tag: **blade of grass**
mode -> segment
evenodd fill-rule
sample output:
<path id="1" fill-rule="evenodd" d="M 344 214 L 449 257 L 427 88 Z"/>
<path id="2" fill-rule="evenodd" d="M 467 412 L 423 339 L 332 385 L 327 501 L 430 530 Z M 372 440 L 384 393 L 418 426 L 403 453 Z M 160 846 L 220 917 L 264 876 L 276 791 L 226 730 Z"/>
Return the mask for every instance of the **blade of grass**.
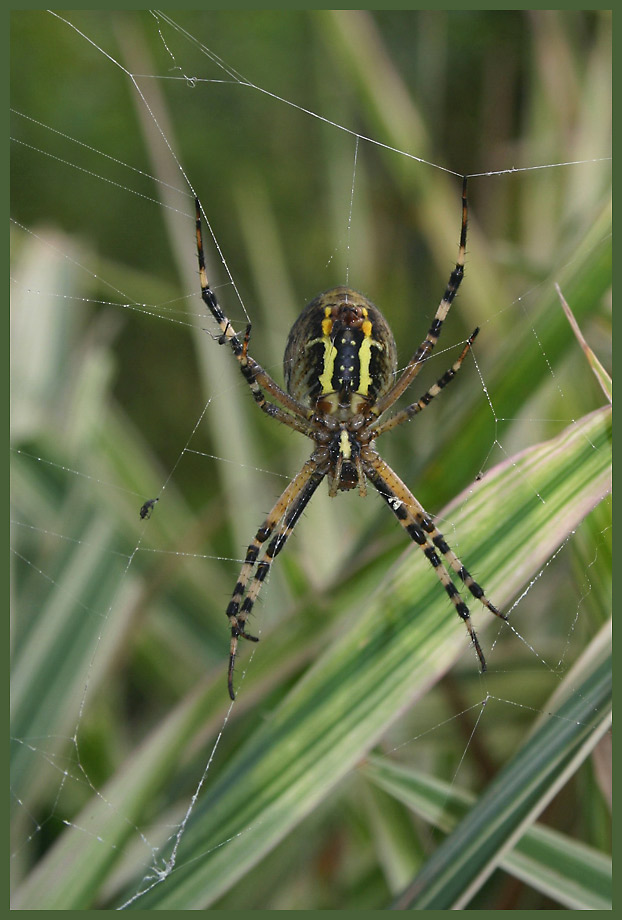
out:
<path id="1" fill-rule="evenodd" d="M 259 726 L 198 802 L 179 844 L 174 871 L 159 876 L 165 883 L 143 882 L 150 891 L 130 904 L 140 909 L 195 909 L 213 902 L 293 828 L 350 771 L 400 713 L 440 677 L 458 655 L 465 654 L 465 634 L 422 556 L 409 551 L 347 628 L 306 675 L 270 719 Z M 468 548 L 468 556 L 497 603 L 504 605 L 534 574 L 609 488 L 610 444 L 610 413 L 607 408 L 591 414 L 553 440 L 526 451 L 490 472 L 466 503 L 462 495 L 442 515 L 451 517 Z M 127 813 L 136 814 L 129 800 L 125 809 L 110 809 L 105 846 L 83 835 L 80 815 L 40 864 L 19 895 L 20 909 L 36 907 L 75 909 L 91 904 L 99 884 L 122 850 L 116 847 L 128 836 Z M 152 764 L 146 756 L 140 758 L 147 771 L 134 786 L 138 797 L 169 752 L 159 748 Z M 177 736 L 176 752 L 184 744 L 181 731 Z M 139 879 L 128 898 L 142 889 Z M 500 502 L 505 514 L 497 514 Z"/>
<path id="2" fill-rule="evenodd" d="M 113 529 L 104 516 L 93 513 L 71 522 L 71 541 L 44 561 L 45 571 L 25 557 L 18 556 L 16 565 L 25 570 L 31 588 L 37 588 L 37 615 L 22 638 L 14 654 L 11 720 L 13 738 L 20 740 L 15 745 L 11 763 L 13 793 L 24 803 L 35 799 L 41 782 L 73 733 L 84 697 L 84 688 L 87 680 L 94 691 L 102 679 L 127 630 L 124 616 L 128 599 L 133 589 L 132 581 L 124 582 L 124 591 L 118 591 L 124 560 L 114 553 Z M 43 746 L 46 757 L 32 758 L 30 748 L 32 744 Z M 52 583 L 54 590 L 40 593 Z"/>
<path id="3" fill-rule="evenodd" d="M 510 850 L 491 849 L 493 863 L 570 909 L 611 909 L 611 860 L 609 856 L 544 826 L 532 825 Z M 473 817 L 478 813 L 480 806 L 474 795 L 456 786 L 420 772 L 408 766 L 372 756 L 362 769 L 363 775 L 413 810 L 421 817 L 449 834 L 473 807 Z M 520 791 L 509 775 L 513 765 L 508 765 L 495 783 L 499 792 L 496 815 L 503 809 L 514 806 Z M 528 782 L 525 766 L 530 770 L 543 763 L 539 742 L 532 739 L 527 750 L 521 750 L 515 770 L 519 783 Z M 610 644 L 610 628 L 606 627 L 594 641 L 595 657 L 591 651 L 586 655 L 590 678 L 602 662 L 603 652 Z M 473 859 L 468 859 L 464 875 L 465 885 L 472 883 Z M 574 670 L 563 682 L 570 685 L 576 700 L 577 686 Z M 586 726 L 579 722 L 575 727 L 577 734 L 583 734 Z M 551 719 L 560 718 L 548 711 L 544 731 Z M 550 780 L 556 784 L 560 778 L 551 770 Z M 475 829 L 470 827 L 468 840 L 475 839 Z M 453 853 L 448 855 L 446 866 L 453 857 Z M 482 840 L 483 833 L 476 838 Z"/>
<path id="4" fill-rule="evenodd" d="M 605 395 L 610 403 L 612 403 L 612 379 L 592 350 L 585 339 L 571 309 L 566 301 L 558 284 L 554 285 L 566 316 L 577 340 L 581 346 L 588 361 Z"/>
<path id="5" fill-rule="evenodd" d="M 343 638 L 330 647 L 269 721 L 258 729 L 208 791 L 187 828 L 180 847 L 175 873 L 135 905 L 187 909 L 206 905 L 226 889 L 295 825 L 356 763 L 406 706 L 440 676 L 464 646 L 464 638 L 432 579 L 426 578 L 425 560 L 414 559 L 409 553 Z M 524 583 L 607 490 L 609 479 L 609 412 L 595 412 L 555 440 L 528 451 L 496 470 L 469 508 L 468 520 L 453 506 L 451 513 L 462 534 L 488 533 L 473 555 L 479 570 L 486 570 L 486 581 L 502 604 Z M 528 500 L 521 483 L 526 476 L 534 490 Z M 505 514 L 500 522 L 495 510 L 502 495 Z"/>
<path id="6" fill-rule="evenodd" d="M 518 848 L 524 858 L 516 863 L 509 851 L 531 823 L 584 760 L 611 725 L 611 651 L 600 642 L 600 654 L 583 683 L 574 686 L 572 694 L 561 707 L 546 720 L 514 758 L 496 777 L 465 818 L 436 851 L 414 881 L 392 907 L 397 910 L 465 909 L 473 895 L 500 863 L 511 872 L 515 864 L 527 881 L 563 900 L 573 901 L 581 896 L 579 881 L 583 882 L 583 894 L 606 909 L 610 902 L 610 885 L 601 865 L 585 859 L 585 852 L 574 852 L 568 843 L 550 848 L 548 871 L 539 863 L 552 839 L 530 836 Z M 557 884 L 553 884 L 553 871 L 558 875 Z"/>
<path id="7" fill-rule="evenodd" d="M 136 907 L 169 906 L 186 910 L 211 903 L 277 843 L 352 768 L 410 703 L 421 696 L 465 649 L 465 635 L 422 557 L 409 551 L 338 642 L 333 643 L 268 722 L 261 724 L 201 800 L 182 838 L 175 870 L 146 896 L 134 902 Z M 610 413 L 607 409 L 594 412 L 552 441 L 526 451 L 496 469 L 481 482 L 465 508 L 463 495 L 442 515 L 454 521 L 469 555 L 495 600 L 505 606 L 609 488 Z M 141 756 L 140 780 L 122 809 L 109 809 L 106 838 L 108 846 L 84 838 L 80 815 L 40 864 L 18 896 L 19 907 L 76 908 L 91 904 L 101 880 L 120 853 L 131 827 L 126 815 L 140 816 L 132 804 L 156 773 L 162 776 L 162 759 L 171 756 L 159 738 L 152 757 Z M 194 736 L 197 721 L 186 712 L 188 742 Z M 184 746 L 184 732 L 176 735 L 176 750 Z M 110 802 L 104 789 L 101 800 Z M 505 515 L 497 513 L 501 501 Z"/>

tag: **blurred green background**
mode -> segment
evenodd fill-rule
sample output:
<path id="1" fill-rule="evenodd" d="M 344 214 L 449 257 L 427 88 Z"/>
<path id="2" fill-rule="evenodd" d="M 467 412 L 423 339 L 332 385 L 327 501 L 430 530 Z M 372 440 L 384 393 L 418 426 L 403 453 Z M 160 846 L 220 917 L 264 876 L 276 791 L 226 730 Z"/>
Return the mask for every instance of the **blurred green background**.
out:
<path id="1" fill-rule="evenodd" d="M 182 816 L 228 706 L 225 683 L 228 636 L 223 612 L 247 543 L 275 498 L 309 452 L 306 442 L 257 412 L 230 354 L 216 345 L 198 293 L 191 192 L 199 195 L 215 238 L 205 232 L 210 279 L 228 315 L 240 328 L 253 321 L 252 353 L 279 381 L 286 333 L 300 309 L 318 292 L 347 280 L 384 310 L 404 364 L 424 336 L 456 257 L 460 216 L 460 174 L 505 173 L 471 179 L 467 274 L 438 351 L 416 386 L 415 398 L 453 362 L 465 337 L 479 324 L 476 361 L 428 412 L 381 443 L 383 454 L 432 514 L 501 459 L 555 434 L 603 402 L 590 370 L 563 322 L 553 288 L 579 262 L 595 268 L 571 304 L 593 349 L 610 370 L 610 277 L 600 269 L 608 238 L 611 60 L 609 11 L 176 11 L 176 27 L 147 12 L 71 11 L 62 19 L 40 10 L 12 13 L 12 344 L 14 756 L 14 868 L 16 884 L 27 878 L 87 800 L 120 772 L 139 742 L 198 690 L 211 694 L 205 716 L 132 821 L 123 861 L 114 858 L 94 886 L 91 905 L 109 907 L 142 871 L 138 826 L 153 840 Z M 520 604 L 518 628 L 526 643 L 505 632 L 495 646 L 492 693 L 514 704 L 477 730 L 462 762 L 472 725 L 468 707 L 482 697 L 477 668 L 467 646 L 458 665 L 389 730 L 387 751 L 416 738 L 406 749 L 422 768 L 451 781 L 460 765 L 460 782 L 477 792 L 516 747 L 557 683 L 555 669 L 569 667 L 604 619 L 609 601 L 609 508 L 594 511 Z M 330 498 L 321 489 L 271 574 L 257 617 L 263 636 L 212 771 L 218 771 L 258 721 L 265 719 L 330 636 L 330 624 L 352 614 L 405 548 L 404 534 L 375 496 Z M 353 784 L 334 794 L 215 908 L 383 908 L 399 887 L 374 843 L 375 807 Z M 547 822 L 603 851 L 609 847 L 609 817 L 595 765 L 586 766 L 550 807 Z M 547 909 L 556 903 L 498 871 L 471 903 L 470 909 Z M 408 840 L 424 854 L 433 840 L 425 827 L 408 825 Z M 144 500 L 161 497 L 147 524 L 138 517 Z M 303 622 L 302 641 L 287 644 L 288 623 Z M 444 520 L 447 537 L 460 553 L 460 535 Z"/>

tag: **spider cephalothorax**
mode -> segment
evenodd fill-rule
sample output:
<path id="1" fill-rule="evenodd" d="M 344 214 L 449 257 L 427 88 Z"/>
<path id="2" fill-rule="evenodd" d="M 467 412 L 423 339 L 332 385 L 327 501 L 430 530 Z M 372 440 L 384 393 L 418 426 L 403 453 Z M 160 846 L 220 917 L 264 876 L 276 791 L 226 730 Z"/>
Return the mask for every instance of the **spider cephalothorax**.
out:
<path id="1" fill-rule="evenodd" d="M 417 415 L 456 376 L 479 330 L 470 335 L 457 361 L 420 399 L 381 421 L 412 382 L 437 341 L 464 273 L 467 221 L 466 177 L 462 195 L 462 219 L 458 259 L 426 337 L 398 377 L 395 339 L 383 314 L 363 295 L 342 285 L 317 296 L 302 312 L 290 331 L 284 355 L 285 392 L 248 353 L 250 324 L 241 340 L 222 310 L 207 280 L 202 240 L 200 204 L 196 200 L 196 231 L 202 299 L 220 327 L 219 344 L 229 344 L 259 407 L 271 417 L 309 437 L 315 445 L 312 454 L 275 503 L 251 542 L 227 610 L 231 629 L 231 641 L 228 682 L 230 696 L 234 700 L 233 673 L 239 637 L 257 641 L 244 627 L 275 556 L 280 552 L 311 497 L 324 478 L 328 481 L 330 495 L 355 488 L 365 496 L 367 480 L 376 488 L 413 541 L 420 545 L 468 630 L 484 671 L 486 663 L 467 608 L 450 576 L 448 568 L 490 612 L 504 619 L 456 556 L 414 495 L 379 455 L 374 444 L 377 437 Z M 268 543 L 261 560 L 261 547 Z"/>

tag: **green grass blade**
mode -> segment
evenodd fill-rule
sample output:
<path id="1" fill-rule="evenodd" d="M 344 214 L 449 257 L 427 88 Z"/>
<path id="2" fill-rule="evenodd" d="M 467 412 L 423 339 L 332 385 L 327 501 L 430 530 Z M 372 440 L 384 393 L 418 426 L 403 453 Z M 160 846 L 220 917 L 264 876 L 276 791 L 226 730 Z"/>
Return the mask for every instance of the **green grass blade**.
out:
<path id="1" fill-rule="evenodd" d="M 124 616 L 132 582 L 125 582 L 123 592 L 118 589 L 126 560 L 114 551 L 114 530 L 107 517 L 92 510 L 64 524 L 69 538 L 60 550 L 44 559 L 44 569 L 20 554 L 16 556 L 16 572 L 37 585 L 30 584 L 36 614 L 18 637 L 14 655 L 11 708 L 12 737 L 16 739 L 11 760 L 12 789 L 22 802 L 36 801 L 38 790 L 59 766 L 54 766 L 56 758 L 66 754 L 66 739 L 72 737 L 83 702 L 85 680 L 95 689 L 104 676 L 112 658 L 122 643 L 127 629 Z M 22 488 L 32 494 L 34 489 L 20 470 L 14 475 L 15 492 Z M 45 743 L 46 757 L 38 760 L 31 756 L 30 745 Z M 102 641 L 102 624 L 107 614 L 107 629 Z M 44 592 L 51 583 L 56 590 Z M 86 671 L 85 662 L 92 662 Z"/>
<path id="2" fill-rule="evenodd" d="M 424 558 L 410 550 L 338 641 L 332 644 L 268 722 L 259 726 L 215 782 L 209 784 L 183 835 L 174 872 L 133 905 L 137 907 L 199 908 L 213 902 L 293 828 L 366 753 L 403 709 L 423 694 L 459 654 L 471 654 L 462 629 Z M 610 456 L 610 410 L 595 411 L 555 439 L 528 450 L 492 471 L 480 484 L 465 509 L 463 496 L 442 513 L 457 526 L 469 565 L 473 564 L 495 600 L 504 607 L 608 489 Z M 74 909 L 91 903 L 103 876 L 113 865 L 128 834 L 128 815 L 139 816 L 130 798 L 108 814 L 105 849 L 95 840 L 85 843 L 80 815 L 45 857 L 16 897 L 21 909 L 57 905 L 68 909 L 68 892 L 76 891 Z M 170 764 L 170 746 L 159 742 L 153 746 L 152 774 L 163 773 L 165 760 Z M 196 712 L 187 719 L 186 735 L 178 731 L 173 748 L 180 750 L 196 731 Z M 140 796 L 148 785 L 141 771 Z M 105 788 L 99 801 L 111 801 Z M 496 513 L 502 499 L 504 515 Z M 90 872 L 95 860 L 100 869 Z"/>
<path id="3" fill-rule="evenodd" d="M 339 641 L 334 643 L 283 703 L 268 723 L 261 725 L 206 792 L 183 836 L 174 873 L 133 905 L 143 908 L 197 909 L 211 903 L 287 834 L 356 764 L 400 713 L 442 674 L 464 647 L 465 639 L 425 561 L 409 552 Z M 527 451 L 493 471 L 470 504 L 468 515 L 461 510 L 461 498 L 449 510 L 465 542 L 474 542 L 469 553 L 494 598 L 504 606 L 609 488 L 610 411 L 598 410 L 551 441 Z M 505 514 L 500 519 L 495 510 L 502 497 Z"/>
<path id="4" fill-rule="evenodd" d="M 556 284 L 555 287 L 561 303 L 571 328 L 585 355 L 605 395 L 610 403 L 612 403 L 612 379 L 605 368 L 596 356 L 586 341 L 573 313 L 564 297 L 559 285 Z"/>
<path id="5" fill-rule="evenodd" d="M 492 863 L 570 909 L 611 909 L 611 857 L 549 828 L 537 824 L 529 827 L 508 853 L 499 847 L 491 850 Z M 482 805 L 471 792 L 405 765 L 392 762 L 386 758 L 372 756 L 361 770 L 366 778 L 406 805 L 422 818 L 447 833 L 452 832 L 472 807 L 474 820 Z M 508 765 L 494 785 L 499 790 L 494 812 L 496 820 L 500 813 L 516 806 L 517 785 L 508 774 L 515 768 L 519 782 L 527 781 L 525 762 L 530 770 L 542 762 L 542 744 L 533 738 L 527 747 L 519 752 L 517 766 Z M 595 655 L 590 648 L 584 658 L 591 678 L 602 662 L 604 645 L 609 646 L 611 628 L 605 627 L 593 643 Z M 468 887 L 472 882 L 473 861 L 469 859 L 464 866 L 463 883 Z M 476 838 L 476 830 L 470 827 L 467 836 L 470 841 L 477 839 L 484 845 L 486 826 Z M 574 669 L 563 681 L 576 694 L 576 675 Z M 451 872 L 455 852 L 447 853 L 445 867 Z M 543 730 L 547 730 L 551 717 L 549 708 Z M 548 778 L 556 783 L 559 778 L 553 770 Z M 584 724 L 575 725 L 577 733 L 584 732 Z M 513 832 L 516 828 L 508 822 L 508 831 Z M 492 785 L 486 795 L 493 793 Z"/>
<path id="6" fill-rule="evenodd" d="M 516 756 L 498 775 L 462 822 L 433 855 L 419 875 L 394 905 L 394 909 L 464 909 L 473 894 L 499 864 L 520 875 L 562 901 L 580 899 L 581 881 L 601 909 L 610 905 L 610 887 L 601 860 L 585 859 L 585 847 L 575 852 L 570 842 L 562 849 L 560 837 L 527 836 L 518 849 L 523 859 L 515 861 L 508 850 L 589 753 L 611 724 L 611 652 L 606 650 L 581 685 L 575 687 L 571 696 L 538 730 Z M 558 873 L 556 887 L 551 881 L 554 870 Z M 547 855 L 550 863 L 545 867 L 540 863 Z M 583 909 L 596 909 L 596 903 L 592 903 Z"/>

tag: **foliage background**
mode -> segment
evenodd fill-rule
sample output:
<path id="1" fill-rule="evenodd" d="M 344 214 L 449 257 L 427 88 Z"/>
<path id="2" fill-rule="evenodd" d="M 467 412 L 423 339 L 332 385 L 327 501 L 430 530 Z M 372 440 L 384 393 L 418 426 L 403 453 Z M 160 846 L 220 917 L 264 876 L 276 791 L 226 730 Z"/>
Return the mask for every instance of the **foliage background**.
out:
<path id="1" fill-rule="evenodd" d="M 125 74 L 61 21 L 40 10 L 12 14 L 13 158 L 13 421 L 14 495 L 13 644 L 16 677 L 14 863 L 16 884 L 27 878 L 91 797 L 120 772 L 139 744 L 191 695 L 209 690 L 211 709 L 134 822 L 151 838 L 182 815 L 228 707 L 223 683 L 228 641 L 222 611 L 245 546 L 283 482 L 300 465 L 308 446 L 257 414 L 231 361 L 208 337 L 197 291 L 191 201 L 148 178 L 186 187 Z M 278 378 L 286 332 L 304 303 L 345 276 L 385 311 L 405 361 L 426 330 L 456 254 L 460 183 L 447 174 L 368 143 L 359 144 L 351 233 L 348 224 L 354 153 L 354 137 L 270 97 L 229 82 L 202 84 L 171 76 L 222 78 L 224 73 L 195 46 L 163 28 L 170 56 L 147 12 L 74 11 L 66 17 L 132 72 L 163 77 L 138 81 L 202 203 L 253 324 L 253 352 Z M 610 141 L 610 17 L 608 11 L 261 11 L 176 13 L 176 21 L 255 84 L 356 131 L 462 174 L 606 157 Z M 539 350 L 539 306 L 599 219 L 609 194 L 610 170 L 607 162 L 473 179 L 467 276 L 443 345 L 456 347 L 476 324 L 483 328 L 475 352 L 487 395 L 472 364 L 435 408 L 382 444 L 383 453 L 433 512 L 508 454 L 551 436 L 602 402 L 590 371 L 569 339 Z M 402 746 L 418 767 L 479 793 L 519 744 L 557 684 L 554 663 L 571 664 L 607 615 L 610 566 L 606 507 L 590 516 L 520 605 L 520 632 L 537 652 L 503 632 L 497 642 L 487 691 L 515 704 L 473 729 L 469 707 L 483 696 L 479 675 L 466 645 L 458 664 L 387 732 L 382 751 Z M 351 622 L 358 605 L 404 550 L 403 533 L 377 501 L 318 495 L 271 577 L 259 615 L 263 637 L 211 771 L 216 777 L 247 735 L 270 714 L 341 622 Z M 433 845 L 433 834 L 357 775 L 339 787 L 215 908 L 383 907 Z M 603 851 L 609 847 L 609 816 L 594 763 L 589 763 L 549 806 L 545 822 Z M 469 905 L 471 909 L 544 909 L 552 903 L 499 870 Z M 113 906 L 140 866 L 136 832 L 93 887 L 91 906 Z M 610 368 L 610 311 L 606 279 L 599 278 L 580 323 L 600 359 Z M 230 317 L 243 326 L 246 318 L 212 244 L 209 269 Z M 525 356 L 530 378 L 504 392 L 505 368 Z M 421 390 L 453 362 L 456 349 L 433 360 Z M 162 496 L 146 528 L 137 515 L 143 500 Z M 210 404 L 189 446 L 219 459 L 182 452 L 208 399 Z M 402 833 L 411 858 L 400 867 L 394 840 Z M 303 623 L 298 644 L 286 642 L 294 622 Z M 388 820 L 394 846 L 381 846 Z"/>

